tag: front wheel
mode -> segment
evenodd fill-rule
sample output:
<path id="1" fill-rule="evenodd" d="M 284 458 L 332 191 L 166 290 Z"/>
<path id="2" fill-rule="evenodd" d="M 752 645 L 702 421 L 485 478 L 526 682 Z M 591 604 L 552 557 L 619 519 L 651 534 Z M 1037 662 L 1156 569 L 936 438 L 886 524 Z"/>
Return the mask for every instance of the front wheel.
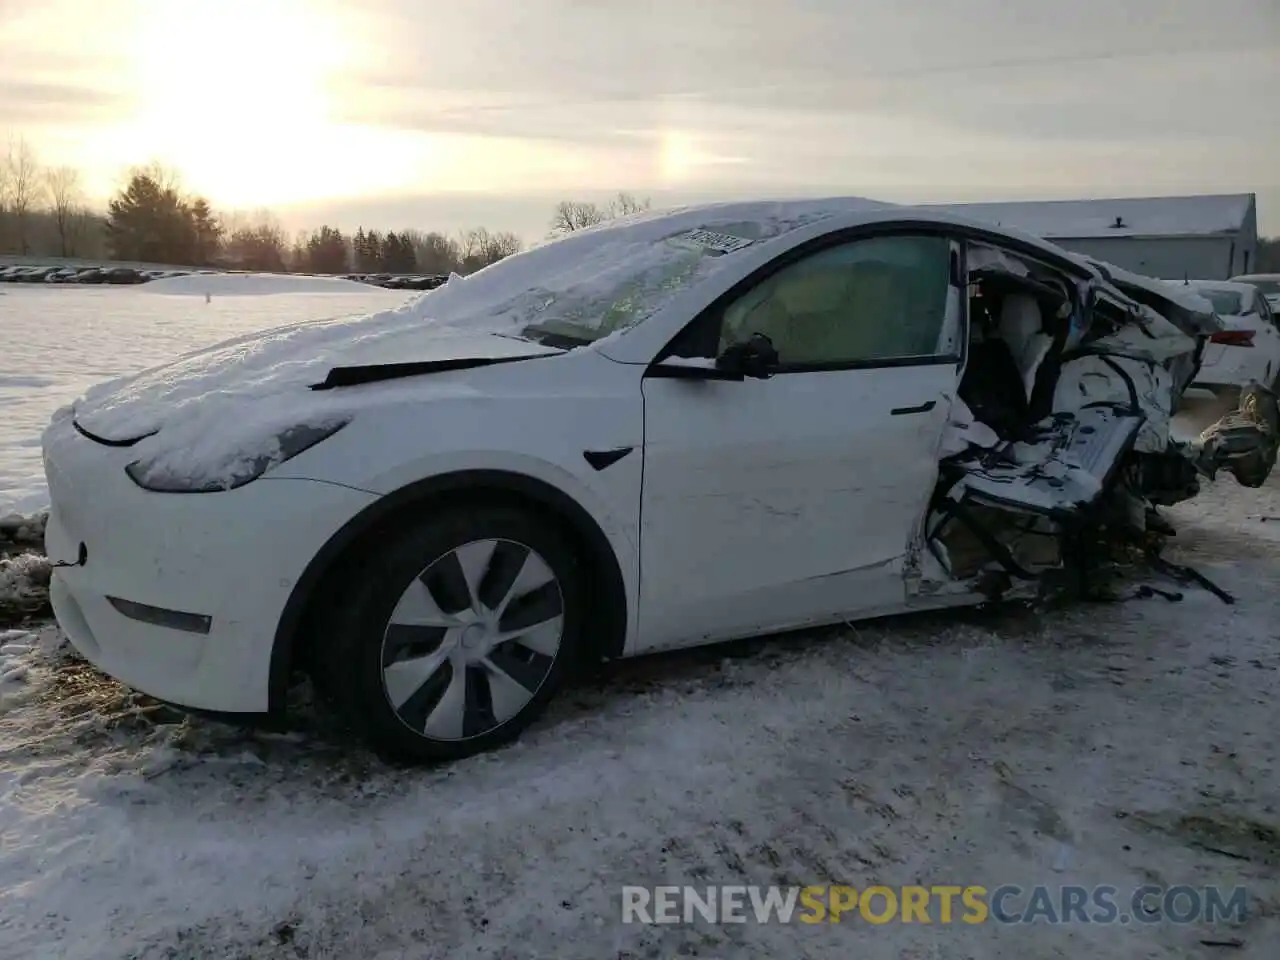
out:
<path id="1" fill-rule="evenodd" d="M 580 649 L 585 615 L 582 569 L 571 545 L 555 525 L 519 508 L 474 505 L 408 524 L 388 542 L 371 547 L 350 566 L 354 580 L 332 607 L 336 612 L 322 631 L 316 672 L 319 685 L 345 721 L 365 737 L 376 751 L 390 759 L 418 762 L 452 760 L 479 753 L 515 739 L 548 704 Z"/>

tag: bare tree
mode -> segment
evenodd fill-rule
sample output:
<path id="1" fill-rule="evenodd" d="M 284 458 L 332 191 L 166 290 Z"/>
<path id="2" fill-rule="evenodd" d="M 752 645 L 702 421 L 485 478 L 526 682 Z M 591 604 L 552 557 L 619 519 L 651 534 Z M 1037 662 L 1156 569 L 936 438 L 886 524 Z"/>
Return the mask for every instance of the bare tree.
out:
<path id="1" fill-rule="evenodd" d="M 127 172 L 126 180 L 139 176 L 145 177 L 153 182 L 163 191 L 181 192 L 182 185 L 180 172 L 176 169 L 165 164 L 161 161 L 153 159 L 147 163 L 133 167 Z"/>
<path id="2" fill-rule="evenodd" d="M 24 257 L 30 252 L 29 221 L 31 211 L 38 198 L 39 189 L 38 178 L 38 165 L 34 151 L 23 138 L 9 141 L 7 155 L 3 164 L 4 173 L 0 183 L 4 187 L 3 207 L 7 208 L 14 225 L 18 251 Z"/>
<path id="3" fill-rule="evenodd" d="M 462 231 L 457 239 L 458 259 L 458 266 L 461 273 L 469 273 L 479 269 L 486 265 L 483 261 L 483 255 L 489 241 L 489 233 L 486 228 L 478 227 Z"/>
<path id="4" fill-rule="evenodd" d="M 263 272 L 285 272 L 290 256 L 289 242 L 284 229 L 276 217 L 268 209 L 261 209 L 248 213 L 238 211 L 222 215 L 220 219 L 226 236 L 225 253 L 240 269 Z"/>
<path id="5" fill-rule="evenodd" d="M 448 274 L 457 270 L 462 259 L 458 242 L 437 232 L 424 232 L 417 230 L 410 230 L 405 232 L 414 248 L 418 271 L 428 274 Z"/>
<path id="6" fill-rule="evenodd" d="M 565 235 L 600 223 L 609 218 L 609 213 L 592 202 L 566 200 L 557 204 L 551 222 L 551 231 L 553 235 Z"/>
<path id="7" fill-rule="evenodd" d="M 647 197 L 642 199 L 624 191 L 619 193 L 610 204 L 609 210 L 610 216 L 615 218 L 651 210 L 651 199 Z"/>
<path id="8" fill-rule="evenodd" d="M 308 247 L 309 231 L 300 230 L 295 233 L 295 237 L 289 251 L 286 261 L 288 269 L 292 272 L 297 273 L 306 272 L 309 266 L 308 253 Z"/>
<path id="9" fill-rule="evenodd" d="M 50 168 L 44 172 L 44 185 L 50 212 L 53 218 L 59 242 L 60 256 L 65 257 L 75 256 L 78 240 L 87 220 L 79 172 L 68 165 Z"/>
<path id="10" fill-rule="evenodd" d="M 626 191 L 618 193 L 604 208 L 595 203 L 587 201 L 562 201 L 556 206 L 551 223 L 551 236 L 563 236 L 598 224 L 608 220 L 648 210 L 651 208 L 651 201 L 648 197 L 641 199 Z"/>
<path id="11" fill-rule="evenodd" d="M 492 233 L 487 228 L 477 227 L 463 232 L 458 241 L 461 273 L 472 273 L 521 251 L 523 244 L 516 234 L 509 232 Z"/>
<path id="12" fill-rule="evenodd" d="M 503 231 L 491 235 L 488 249 L 492 263 L 521 252 L 523 248 L 523 242 L 519 236 L 513 232 L 507 231 Z"/>

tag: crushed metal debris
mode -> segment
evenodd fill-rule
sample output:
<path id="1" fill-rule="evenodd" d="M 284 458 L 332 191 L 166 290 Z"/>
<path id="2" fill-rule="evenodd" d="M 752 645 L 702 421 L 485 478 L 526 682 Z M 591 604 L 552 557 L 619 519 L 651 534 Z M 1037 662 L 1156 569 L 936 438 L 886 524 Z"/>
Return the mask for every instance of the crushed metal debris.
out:
<path id="1" fill-rule="evenodd" d="M 1162 558 L 1162 548 L 1177 533 L 1158 508 L 1188 500 L 1225 471 L 1244 487 L 1261 487 L 1275 465 L 1280 444 L 1280 403 L 1270 387 L 1252 382 L 1242 389 L 1237 407 L 1190 441 L 1174 439 L 1170 423 L 1179 398 L 1197 375 L 1207 335 L 1221 325 L 1215 313 L 1180 298 L 1170 285 L 1112 270 L 1086 278 L 1002 249 L 977 247 L 967 250 L 969 339 L 963 374 L 944 437 L 938 482 L 922 529 L 922 591 L 976 590 L 989 598 L 1182 599 L 1182 592 L 1134 582 L 1134 575 L 1207 590 L 1229 605 L 1235 598 L 1197 570 Z M 1128 576 L 1127 589 L 1115 589 L 1115 580 Z"/>

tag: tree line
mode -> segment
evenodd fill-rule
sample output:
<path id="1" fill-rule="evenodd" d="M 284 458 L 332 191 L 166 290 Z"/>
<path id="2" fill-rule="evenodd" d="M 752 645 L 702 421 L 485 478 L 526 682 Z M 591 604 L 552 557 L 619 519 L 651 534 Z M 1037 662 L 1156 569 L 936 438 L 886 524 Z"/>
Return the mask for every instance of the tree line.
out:
<path id="1" fill-rule="evenodd" d="M 216 215 L 205 198 L 184 193 L 171 173 L 155 165 L 132 170 L 125 187 L 109 200 L 103 226 L 108 253 L 113 259 L 195 266 L 218 266 L 255 271 L 333 274 L 440 274 L 472 272 L 523 249 L 521 239 L 512 232 L 494 232 L 482 227 L 465 230 L 455 237 L 413 229 L 385 232 L 361 226 L 352 234 L 329 224 L 290 237 L 270 211 Z"/>
<path id="2" fill-rule="evenodd" d="M 328 224 L 290 236 L 270 211 L 218 213 L 203 196 L 184 191 L 176 172 L 156 162 L 131 169 L 123 186 L 111 197 L 104 212 L 95 211 L 89 203 L 78 171 L 69 167 L 44 167 L 25 140 L 15 139 L 0 156 L 0 254 L 118 260 L 195 267 L 218 267 L 268 272 L 426 274 L 470 273 L 523 249 L 523 241 L 515 233 L 475 227 L 451 236 L 440 232 L 409 229 L 383 231 L 360 226 L 353 234 Z M 622 192 L 606 206 L 582 201 L 561 201 L 552 214 L 549 233 L 554 237 L 650 207 L 649 201 Z"/>
<path id="3" fill-rule="evenodd" d="M 105 214 L 94 210 L 88 202 L 78 170 L 67 166 L 43 167 L 27 142 L 14 138 L 0 156 L 0 254 L 122 260 L 184 266 L 210 266 L 268 272 L 426 274 L 470 273 L 523 249 L 523 241 L 514 233 L 477 227 L 453 235 L 416 229 L 381 231 L 360 226 L 352 235 L 328 224 L 290 236 L 271 212 L 218 213 L 205 198 L 184 191 L 175 172 L 155 163 L 130 170 L 125 185 L 109 200 Z M 549 225 L 551 236 L 559 236 L 649 209 L 650 200 L 621 192 L 608 204 L 569 200 L 556 204 Z M 1254 271 L 1280 273 L 1280 238 L 1259 239 Z"/>

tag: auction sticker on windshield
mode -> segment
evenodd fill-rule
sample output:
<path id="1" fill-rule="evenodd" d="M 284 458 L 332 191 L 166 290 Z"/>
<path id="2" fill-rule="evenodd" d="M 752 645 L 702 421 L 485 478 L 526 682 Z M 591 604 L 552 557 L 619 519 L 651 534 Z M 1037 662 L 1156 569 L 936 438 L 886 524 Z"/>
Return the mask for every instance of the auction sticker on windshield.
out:
<path id="1" fill-rule="evenodd" d="M 736 252 L 751 245 L 753 240 L 703 229 L 696 229 L 672 238 L 678 245 L 707 250 L 714 254 L 721 255 Z"/>

